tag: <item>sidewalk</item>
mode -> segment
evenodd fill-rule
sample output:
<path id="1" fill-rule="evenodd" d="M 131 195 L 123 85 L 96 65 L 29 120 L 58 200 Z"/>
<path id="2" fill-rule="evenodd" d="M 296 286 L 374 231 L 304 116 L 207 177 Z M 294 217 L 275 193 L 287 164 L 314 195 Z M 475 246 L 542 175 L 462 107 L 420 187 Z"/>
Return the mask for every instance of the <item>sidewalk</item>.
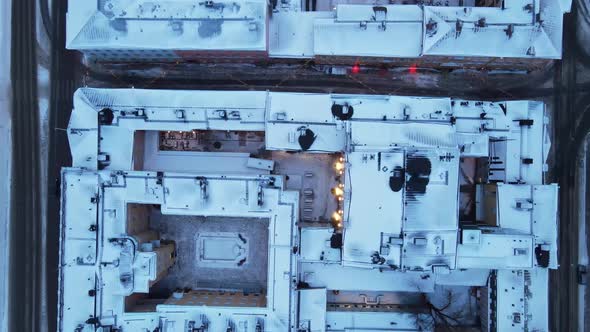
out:
<path id="1" fill-rule="evenodd" d="M 0 248 L 0 330 L 7 330 L 8 281 L 7 274 L 9 251 L 9 216 L 11 180 L 11 160 L 12 150 L 10 106 L 11 91 L 10 78 L 10 54 L 11 22 L 10 18 L 11 14 L 11 1 L 0 1 L 0 145 Z"/>
<path id="2" fill-rule="evenodd" d="M 590 138 L 587 138 L 585 143 L 580 152 L 577 184 L 578 210 L 579 231 L 578 248 L 578 265 L 584 265 L 588 266 L 589 262 L 588 251 L 588 221 L 586 217 L 587 201 L 587 190 L 588 184 L 587 179 L 587 175 L 589 171 L 590 161 L 588 153 L 590 153 L 589 148 Z M 578 284 L 579 322 L 579 331 L 588 331 L 588 321 L 590 317 L 590 311 L 586 304 L 590 297 L 590 289 L 585 285 Z"/>

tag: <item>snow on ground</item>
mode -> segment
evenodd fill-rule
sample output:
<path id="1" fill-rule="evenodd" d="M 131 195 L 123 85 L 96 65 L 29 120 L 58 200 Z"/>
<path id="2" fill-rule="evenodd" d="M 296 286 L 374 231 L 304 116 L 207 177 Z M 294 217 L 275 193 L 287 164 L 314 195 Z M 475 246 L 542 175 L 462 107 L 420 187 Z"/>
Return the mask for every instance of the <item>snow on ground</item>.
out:
<path id="1" fill-rule="evenodd" d="M 0 300 L 0 330 L 7 330 L 7 303 L 8 278 L 7 278 L 9 238 L 8 238 L 10 195 L 11 156 L 12 152 L 11 145 L 10 100 L 11 95 L 10 80 L 10 25 L 11 1 L 0 1 Z"/>
<path id="2" fill-rule="evenodd" d="M 589 260 L 587 242 L 586 211 L 586 175 L 587 171 L 586 170 L 588 149 L 589 139 L 587 139 L 581 152 L 579 166 L 579 172 L 577 186 L 579 200 L 578 217 L 579 224 L 578 241 L 578 264 L 588 266 Z M 585 302 L 586 285 L 578 284 L 578 303 L 579 331 L 585 331 L 585 319 L 586 309 Z"/>
<path id="3" fill-rule="evenodd" d="M 46 199 L 48 195 L 47 181 L 48 159 L 49 146 L 47 142 L 48 140 L 49 128 L 48 124 L 49 118 L 49 106 L 51 90 L 50 80 L 51 48 L 51 43 L 42 20 L 39 4 L 36 9 L 36 31 L 38 44 L 37 53 L 38 63 L 37 70 L 38 96 L 39 128 L 39 134 L 40 172 L 42 180 L 40 186 L 41 196 L 43 199 L 41 206 L 41 218 L 42 235 L 40 240 L 42 248 L 55 248 L 55 245 L 48 245 L 47 240 L 47 225 L 46 214 L 47 208 Z M 48 303 L 47 298 L 47 293 L 53 291 L 48 290 L 45 282 L 46 278 L 42 278 L 41 291 L 43 295 L 42 310 L 44 314 L 44 323 L 51 320 L 46 316 L 48 311 L 48 306 L 55 306 L 55 303 Z M 41 271 L 48 271 L 45 260 L 42 260 Z M 44 332 L 52 330 L 45 324 L 40 324 L 44 328 L 38 332 Z M 51 0 L 47 2 L 50 11 L 53 4 Z M 52 26 L 47 28 L 51 30 Z"/>
<path id="4" fill-rule="evenodd" d="M 11 1 L 0 1 L 0 331 L 7 331 L 8 287 L 9 239 L 11 172 L 12 148 L 11 125 L 11 78 L 10 74 L 11 38 Z M 39 65 L 39 104 L 41 137 L 46 138 L 48 130 L 47 125 L 50 90 L 48 69 Z M 49 42 L 39 19 L 37 30 L 39 43 L 41 47 L 41 55 L 48 55 Z M 45 167 L 47 158 L 47 144 L 41 144 L 42 162 Z M 47 188 L 43 188 L 45 196 Z M 42 171 L 47 168 L 42 166 Z M 45 60 L 45 64 L 51 63 Z"/>

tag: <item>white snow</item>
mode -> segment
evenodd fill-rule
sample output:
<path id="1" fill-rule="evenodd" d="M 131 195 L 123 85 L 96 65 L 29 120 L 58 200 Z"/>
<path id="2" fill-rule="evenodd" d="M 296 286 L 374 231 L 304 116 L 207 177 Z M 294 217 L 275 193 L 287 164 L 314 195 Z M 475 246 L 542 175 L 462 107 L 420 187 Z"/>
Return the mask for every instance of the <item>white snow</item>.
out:
<path id="1" fill-rule="evenodd" d="M 504 7 L 436 6 L 402 4 L 376 5 L 365 1 L 337 1 L 333 9 L 322 1 L 317 12 L 303 12 L 294 0 L 284 4 L 282 0 L 271 16 L 266 9 L 266 1 L 256 0 L 220 1 L 208 7 L 201 3 L 193 5 L 185 1 L 150 1 L 136 0 L 104 2 L 104 8 L 97 8 L 95 0 L 85 1 L 70 0 L 67 25 L 68 35 L 68 48 L 86 51 L 89 56 L 140 59 L 143 50 L 149 51 L 150 57 L 178 58 L 184 56 L 182 51 L 221 51 L 223 55 L 238 56 L 250 51 L 260 52 L 249 55 L 275 58 L 312 58 L 316 56 L 345 56 L 400 58 L 419 58 L 426 55 L 439 56 L 501 57 L 559 59 L 562 51 L 563 14 L 569 10 L 571 0 L 504 0 Z"/>
<path id="2" fill-rule="evenodd" d="M 588 252 L 588 229 L 586 226 L 586 198 L 588 193 L 586 191 L 588 178 L 586 176 L 587 172 L 588 154 L 589 151 L 588 146 L 588 136 L 580 152 L 579 164 L 577 175 L 576 187 L 578 202 L 577 218 L 579 227 L 578 232 L 578 260 L 577 264 L 585 266 L 588 268 L 590 262 Z M 578 284 L 578 318 L 579 330 L 580 332 L 584 331 L 587 308 L 586 295 L 588 285 Z"/>
<path id="3" fill-rule="evenodd" d="M 151 2 L 143 1 L 114 1 L 104 2 L 104 8 L 98 8 L 96 1 L 69 1 L 67 32 L 67 47 L 71 49 L 124 49 L 128 50 L 149 49 L 178 50 L 222 50 L 267 51 L 267 28 L 268 12 L 265 0 L 218 1 L 212 6 L 206 6 L 205 1 L 196 3 L 185 1 Z"/>
<path id="4" fill-rule="evenodd" d="M 8 266 L 10 254 L 9 249 L 10 245 L 9 236 L 11 185 L 12 136 L 11 131 L 11 83 L 10 79 L 11 47 L 11 1 L 2 1 L 0 4 L 0 141 L 2 145 L 0 148 L 0 193 L 0 215 L 0 316 L 0 330 L 8 330 L 7 324 L 8 294 Z"/>
<path id="5" fill-rule="evenodd" d="M 231 314 L 249 314 L 265 321 L 265 331 L 288 331 L 287 324 L 320 332 L 349 327 L 371 330 L 399 320 L 400 328 L 417 329 L 419 320 L 416 314 L 359 312 L 343 304 L 323 303 L 327 291 L 330 299 L 339 291 L 363 300 L 360 305 L 379 306 L 381 291 L 391 300 L 396 292 L 445 294 L 444 287 L 437 290 L 436 285 L 459 289 L 458 307 L 473 308 L 469 286 L 485 287 L 490 271 L 520 270 L 518 288 L 528 281 L 521 269 L 531 270 L 533 277 L 547 274 L 534 250 L 539 247 L 549 253 L 549 269 L 556 268 L 557 186 L 543 184 L 544 104 L 530 101 L 491 102 L 436 98 L 335 94 L 283 93 L 250 91 L 196 91 L 82 88 L 75 93 L 73 114 L 68 132 L 75 168 L 65 170 L 64 219 L 66 231 L 61 243 L 65 249 L 62 288 L 65 308 L 71 307 L 80 293 L 71 286 L 93 281 L 96 271 L 79 263 L 113 262 L 123 250 L 98 241 L 88 233 L 88 223 L 97 222 L 107 238 L 125 233 L 126 202 L 159 205 L 163 214 L 270 218 L 268 307 L 207 306 L 170 300 L 139 316 L 122 312 L 121 282 L 113 269 L 101 270 L 103 319 L 121 322 L 153 328 L 150 322 L 156 314 L 177 327 L 191 320 L 209 319 L 217 327 Z M 312 195 L 286 189 L 286 173 L 268 174 L 268 170 L 247 169 L 248 155 L 241 152 L 199 153 L 158 151 L 156 131 L 188 131 L 193 130 L 264 131 L 266 148 L 301 153 L 326 151 L 339 153 L 328 166 L 338 184 L 328 183 L 322 198 L 337 201 L 337 210 L 327 212 L 340 225 L 332 229 L 298 225 L 300 202 Z M 461 157 L 495 157 L 496 167 L 504 167 L 504 177 L 499 176 L 495 202 L 498 227 L 459 224 L 459 166 Z M 145 149 L 150 156 L 144 166 L 134 163 L 135 131 L 148 131 Z M 136 293 L 146 292 L 152 276 L 141 263 L 126 267 L 136 277 Z M 535 321 L 528 325 L 544 327 L 548 303 L 540 298 L 534 308 L 523 308 L 523 315 L 531 313 Z M 74 326 L 94 308 L 91 301 L 78 311 L 64 313 L 63 326 Z M 114 114 L 112 124 L 98 124 L 97 112 L 108 109 Z M 308 151 L 298 139 L 309 128 L 315 137 Z M 509 136 L 504 150 L 485 147 Z M 534 292 L 542 297 L 548 285 L 534 281 Z M 313 307 L 303 309 L 298 319 L 298 300 Z M 293 285 L 315 289 L 300 295 Z M 342 235 L 342 254 L 331 245 L 340 242 L 337 235 Z M 101 205 L 89 203 L 98 192 Z M 145 265 L 159 265 L 154 255 Z M 97 173 L 100 159 L 109 160 Z M 534 159 L 533 165 L 522 162 L 524 157 Z M 403 184 L 397 188 L 395 178 L 403 178 Z M 516 177 L 521 184 L 505 184 Z M 503 313 L 497 324 L 507 323 Z M 165 166 L 166 174 L 156 175 Z M 297 226 L 305 227 L 299 236 Z M 202 317 L 190 316 L 197 311 Z"/>

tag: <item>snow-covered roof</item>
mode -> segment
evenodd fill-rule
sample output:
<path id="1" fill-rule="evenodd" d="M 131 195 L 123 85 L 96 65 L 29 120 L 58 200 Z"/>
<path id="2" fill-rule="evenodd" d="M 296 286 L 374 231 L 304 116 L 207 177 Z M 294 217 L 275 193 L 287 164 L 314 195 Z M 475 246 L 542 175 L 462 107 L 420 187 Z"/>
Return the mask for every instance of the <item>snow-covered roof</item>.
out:
<path id="1" fill-rule="evenodd" d="M 80 50 L 99 49 L 106 50 L 113 49 L 136 50 L 146 49 L 155 50 L 218 51 L 226 50 L 241 51 L 267 51 L 267 21 L 268 17 L 267 2 L 263 0 L 218 1 L 162 1 L 128 0 L 90 1 L 69 0 L 67 19 L 67 48 Z"/>
<path id="2" fill-rule="evenodd" d="M 60 275 L 60 304 L 59 331 L 75 331 L 90 318 L 97 317 L 105 327 L 113 318 L 117 323 L 130 329 L 129 324 L 152 330 L 161 325 L 157 317 L 163 315 L 172 307 L 177 314 L 167 316 L 168 320 L 177 324 L 191 319 L 192 315 L 189 307 L 183 310 L 171 304 L 159 304 L 153 313 L 125 313 L 125 297 L 135 293 L 148 293 L 148 287 L 157 277 L 149 272 L 165 258 L 158 249 L 142 249 L 140 235 L 130 233 L 129 202 L 147 205 L 154 204 L 161 205 L 161 212 L 166 215 L 261 217 L 272 219 L 270 226 L 268 275 L 272 276 L 296 274 L 296 265 L 292 264 L 291 248 L 296 235 L 293 231 L 297 218 L 298 193 L 282 190 L 282 179 L 268 176 L 234 176 L 230 179 L 222 176 L 203 175 L 207 182 L 207 196 L 203 196 L 202 185 L 193 177 L 172 173 L 126 171 L 115 174 L 110 171 L 96 171 L 65 168 L 62 173 L 62 213 Z M 272 278 L 268 279 L 266 306 L 253 308 L 236 306 L 214 307 L 200 311 L 209 317 L 209 327 L 216 331 L 226 327 L 228 318 L 234 315 L 252 315 L 236 322 L 252 319 L 262 319 L 269 331 L 286 331 L 292 318 L 290 300 L 293 296 L 293 284 L 289 278 Z M 254 192 L 262 192 L 264 197 L 261 204 Z M 128 242 L 132 244 L 133 251 L 128 251 Z M 124 282 L 129 275 L 132 283 Z M 95 302 L 100 301 L 100 308 L 96 307 Z"/>
<path id="3" fill-rule="evenodd" d="M 64 169 L 62 176 L 62 217 L 60 285 L 60 325 L 64 331 L 91 327 L 96 317 L 102 325 L 126 326 L 131 329 L 166 327 L 172 331 L 181 326 L 206 326 L 215 331 L 227 324 L 242 332 L 263 325 L 263 331 L 331 331 L 327 326 L 381 329 L 386 320 L 399 322 L 401 328 L 428 330 L 419 312 L 405 311 L 394 313 L 381 306 L 378 294 L 438 292 L 437 285 L 485 286 L 492 271 L 500 278 L 507 271 L 530 271 L 535 275 L 557 267 L 557 185 L 545 184 L 542 178 L 549 145 L 543 103 L 535 101 L 486 102 L 456 99 L 374 95 L 288 93 L 258 91 L 196 91 L 82 88 L 76 92 L 68 132 L 74 168 Z M 124 310 L 128 294 L 145 294 L 165 276 L 170 266 L 178 265 L 171 254 L 180 245 L 156 237 L 146 242 L 134 229 L 136 220 L 128 203 L 146 206 L 165 216 L 195 216 L 245 219 L 254 217 L 268 219 L 268 245 L 262 250 L 269 255 L 265 291 L 255 295 L 233 289 L 230 295 L 222 287 L 179 292 L 138 313 Z M 205 256 L 218 249 L 212 261 L 222 261 L 238 236 L 208 232 L 213 245 L 198 255 Z M 465 221 L 460 214 L 464 186 L 485 194 L 475 194 L 476 220 Z M 378 312 L 333 304 L 340 299 L 334 291 L 343 292 L 344 299 L 364 297 L 367 306 L 385 310 Z M 301 216 L 318 203 L 329 217 L 307 225 Z M 531 325 L 542 326 L 547 304 L 540 301 Z M 467 175 L 463 166 L 469 159 L 488 174 Z M 215 151 L 209 134 L 235 150 Z M 547 281 L 534 281 L 540 295 L 546 292 Z M 246 255 L 238 244 L 231 256 Z M 310 189 L 311 184 L 327 187 L 323 192 Z M 326 165 L 314 163 L 328 156 Z M 93 297 L 83 295 L 93 289 Z"/>
<path id="4" fill-rule="evenodd" d="M 549 331 L 549 316 L 545 310 L 548 306 L 549 301 L 548 282 L 549 274 L 547 270 L 539 269 L 533 270 L 507 270 L 497 271 L 493 277 L 493 281 L 489 288 L 495 290 L 489 294 L 488 304 L 498 309 L 487 320 L 489 323 L 487 327 L 489 330 L 506 331 L 520 331 L 524 330 L 537 331 Z"/>
<path id="5" fill-rule="evenodd" d="M 118 59 L 164 58 L 171 59 L 195 56 L 204 51 L 223 51 L 225 56 L 240 58 L 244 53 L 254 51 L 262 57 L 279 58 L 313 58 L 317 56 L 398 58 L 418 58 L 424 56 L 560 59 L 562 51 L 563 15 L 570 10 L 572 0 L 504 0 L 501 7 L 452 6 L 405 5 L 400 4 L 380 5 L 338 3 L 333 11 L 302 11 L 295 1 L 271 12 L 265 0 L 203 1 L 194 3 L 180 0 L 162 1 L 129 0 L 91 1 L 69 0 L 67 28 L 67 48 L 85 51 L 93 57 L 108 57 L 115 54 Z"/>
<path id="6" fill-rule="evenodd" d="M 335 18 L 316 20 L 314 24 L 314 50 L 317 55 L 351 56 L 404 57 L 416 57 L 428 55 L 443 56 L 539 58 L 560 58 L 563 18 L 563 14 L 570 8 L 563 8 L 558 2 L 549 0 L 511 0 L 503 2 L 503 7 L 460 7 L 399 5 L 377 6 L 355 5 L 338 5 Z"/>
<path id="7" fill-rule="evenodd" d="M 316 53 L 312 36 L 314 33 L 314 22 L 317 20 L 333 18 L 333 13 L 329 11 L 309 12 L 290 11 L 284 12 L 273 13 L 272 19 L 269 22 L 269 53 L 272 58 L 312 58 Z"/>
<path id="8" fill-rule="evenodd" d="M 395 152 L 379 152 L 371 153 L 355 152 L 347 154 L 345 190 L 351 194 L 345 196 L 344 209 L 344 215 L 348 224 L 344 235 L 343 256 L 343 264 L 356 266 L 361 265 L 372 266 L 371 257 L 374 252 L 378 252 L 382 244 L 384 233 L 398 238 L 399 243 L 390 251 L 387 257 L 387 263 L 401 266 L 401 239 L 399 239 L 401 233 L 404 210 L 403 205 L 403 192 L 399 191 L 395 192 L 390 189 L 389 180 L 392 171 L 397 167 L 404 167 L 404 154 L 402 150 Z M 366 197 L 374 197 L 370 200 L 364 199 Z"/>
<path id="9" fill-rule="evenodd" d="M 339 5 L 336 10 L 336 17 L 329 19 L 318 19 L 314 21 L 314 32 L 313 36 L 314 54 L 319 55 L 353 56 L 400 57 L 417 57 L 421 55 L 422 24 L 423 16 L 421 7 L 414 5 L 398 5 L 380 6 L 381 12 L 375 11 L 373 6 L 361 5 Z"/>
<path id="10" fill-rule="evenodd" d="M 563 14 L 565 12 L 557 1 L 545 0 L 538 1 L 532 0 L 504 0 L 502 8 L 475 7 L 471 8 L 447 7 L 424 7 L 424 24 L 423 55 L 504 57 L 531 58 L 561 58 Z"/>

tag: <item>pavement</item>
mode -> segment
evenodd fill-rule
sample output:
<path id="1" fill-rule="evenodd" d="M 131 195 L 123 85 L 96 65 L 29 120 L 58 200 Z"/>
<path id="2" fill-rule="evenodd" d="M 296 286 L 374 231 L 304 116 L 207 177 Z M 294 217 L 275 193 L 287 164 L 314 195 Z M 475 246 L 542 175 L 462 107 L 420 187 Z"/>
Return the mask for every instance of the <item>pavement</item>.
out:
<path id="1" fill-rule="evenodd" d="M 1 176 L 12 181 L 12 193 L 10 209 L 10 226 L 7 233 L 9 241 L 3 242 L 10 245 L 9 261 L 0 259 L 0 263 L 9 263 L 9 273 L 0 273 L 1 277 L 9 280 L 9 295 L 1 297 L 8 302 L 8 318 L 0 331 L 54 331 L 57 324 L 59 231 L 59 174 L 61 166 L 71 165 L 66 134 L 54 128 L 66 128 L 72 106 L 72 95 L 75 88 L 79 85 L 75 74 L 79 61 L 73 53 L 65 50 L 65 17 L 67 1 L 52 1 L 53 25 L 48 28 L 55 31 L 49 58 L 40 44 L 44 42 L 38 39 L 40 28 L 37 22 L 37 0 L 12 1 L 12 19 L 0 20 L 0 24 L 11 24 L 11 43 L 2 39 L 2 46 L 8 45 L 13 60 L 10 77 L 13 86 L 12 95 L 12 135 L 14 150 L 11 158 L 0 158 L 0 162 L 7 160 L 12 160 L 11 177 Z M 38 71 L 38 64 L 51 68 L 50 76 L 45 70 Z M 39 111 L 47 106 L 52 110 L 45 114 Z M 1 1 L 0 8 L 4 8 L 10 1 Z M 0 254 L 9 252 L 0 249 Z M 51 86 L 46 85 L 51 80 Z"/>
<path id="2" fill-rule="evenodd" d="M 252 64 L 240 64 L 160 63 L 156 64 L 134 63 L 119 64 L 107 63 L 92 63 L 86 70 L 84 80 L 93 87 L 127 88 L 207 89 L 218 90 L 269 90 L 274 91 L 400 95 L 447 96 L 480 99 L 522 99 L 543 97 L 554 92 L 551 83 L 553 65 L 548 65 L 540 70 L 505 72 L 507 71 L 447 70 L 439 70 L 428 68 L 420 68 L 414 73 L 402 68 L 387 68 L 363 67 L 359 73 L 342 75 L 329 74 L 329 70 L 333 66 L 302 64 L 256 66 Z"/>
<path id="3" fill-rule="evenodd" d="M 10 116 L 11 94 L 10 71 L 10 47 L 11 33 L 9 16 L 11 11 L 11 1 L 0 2 L 0 142 L 2 142 L 0 149 L 0 193 L 5 193 L 0 195 L 0 330 L 4 331 L 8 330 L 7 322 L 8 314 L 8 295 L 7 293 L 9 288 L 7 275 L 9 256 L 9 224 L 10 190 L 11 158 L 12 152 L 11 141 L 11 120 Z"/>
<path id="4" fill-rule="evenodd" d="M 578 264 L 585 265 L 588 269 L 590 261 L 589 262 L 590 248 L 590 239 L 589 235 L 590 227 L 590 218 L 588 215 L 588 197 L 587 193 L 590 192 L 590 181 L 588 181 L 590 174 L 590 149 L 588 148 L 590 145 L 590 141 L 586 140 L 586 159 L 584 165 L 584 185 L 583 196 L 579 197 L 584 201 L 584 206 L 580 213 L 580 218 L 579 220 L 582 226 L 580 232 L 579 237 L 583 239 L 580 243 L 579 248 L 580 252 Z M 579 319 L 580 323 L 578 331 L 586 331 L 590 330 L 590 287 L 587 285 L 579 285 L 579 311 L 580 315 Z M 586 275 L 586 281 L 590 280 Z"/>
<path id="5" fill-rule="evenodd" d="M 154 293 L 161 293 L 161 297 L 166 298 L 177 288 L 205 289 L 236 289 L 253 292 L 261 292 L 266 290 L 268 273 L 268 219 L 250 218 L 208 217 L 164 215 L 155 210 L 150 217 L 150 228 L 158 230 L 162 239 L 172 239 L 176 242 L 177 261 L 166 277 L 154 285 L 150 291 Z M 204 266 L 204 264 L 199 264 L 197 245 L 197 235 L 202 234 L 221 233 L 219 232 L 240 234 L 246 241 L 245 245 L 248 246 L 246 261 L 242 266 L 229 268 Z"/>
<path id="6" fill-rule="evenodd" d="M 12 97 L 12 132 L 13 146 L 17 147 L 12 155 L 12 192 L 10 212 L 10 225 L 9 272 L 8 277 L 10 281 L 9 304 L 8 308 L 10 316 L 8 331 L 41 331 L 43 323 L 41 305 L 42 301 L 40 288 L 45 273 L 39 268 L 44 252 L 40 245 L 41 209 L 43 199 L 40 195 L 39 185 L 42 180 L 39 171 L 39 137 L 37 103 L 37 71 L 35 17 L 35 0 L 24 0 L 12 2 L 11 57 L 14 60 L 11 65 Z"/>
<path id="7" fill-rule="evenodd" d="M 577 47 L 575 29 L 575 12 L 566 16 L 564 40 L 564 58 L 556 69 L 554 97 L 553 128 L 553 148 L 552 153 L 553 167 L 551 171 L 550 180 L 558 182 L 560 186 L 559 207 L 559 258 L 560 268 L 550 274 L 550 325 L 552 331 L 586 331 L 588 327 L 580 316 L 581 306 L 587 307 L 586 303 L 579 300 L 579 288 L 577 280 L 577 266 L 579 258 L 580 211 L 588 197 L 580 197 L 587 193 L 580 189 L 580 176 L 584 176 L 585 169 L 580 167 L 580 152 L 590 131 L 590 91 L 587 86 L 589 67 L 580 63 L 582 56 Z"/>
<path id="8" fill-rule="evenodd" d="M 584 225 L 585 232 L 581 233 L 581 234 L 586 240 L 583 247 L 580 248 L 581 251 L 585 251 L 580 262 L 579 263 L 584 264 L 588 267 L 590 251 L 590 204 L 588 198 L 588 193 L 590 193 L 590 135 L 586 140 L 586 156 L 584 166 L 584 180 L 585 186 L 582 198 L 585 204 L 580 220 Z M 585 285 L 579 288 L 584 292 L 580 294 L 579 301 L 583 311 L 583 319 L 580 325 L 582 327 L 578 330 L 585 331 L 590 330 L 590 304 L 590 288 Z M 586 276 L 586 282 L 588 282 L 588 276 Z"/>

